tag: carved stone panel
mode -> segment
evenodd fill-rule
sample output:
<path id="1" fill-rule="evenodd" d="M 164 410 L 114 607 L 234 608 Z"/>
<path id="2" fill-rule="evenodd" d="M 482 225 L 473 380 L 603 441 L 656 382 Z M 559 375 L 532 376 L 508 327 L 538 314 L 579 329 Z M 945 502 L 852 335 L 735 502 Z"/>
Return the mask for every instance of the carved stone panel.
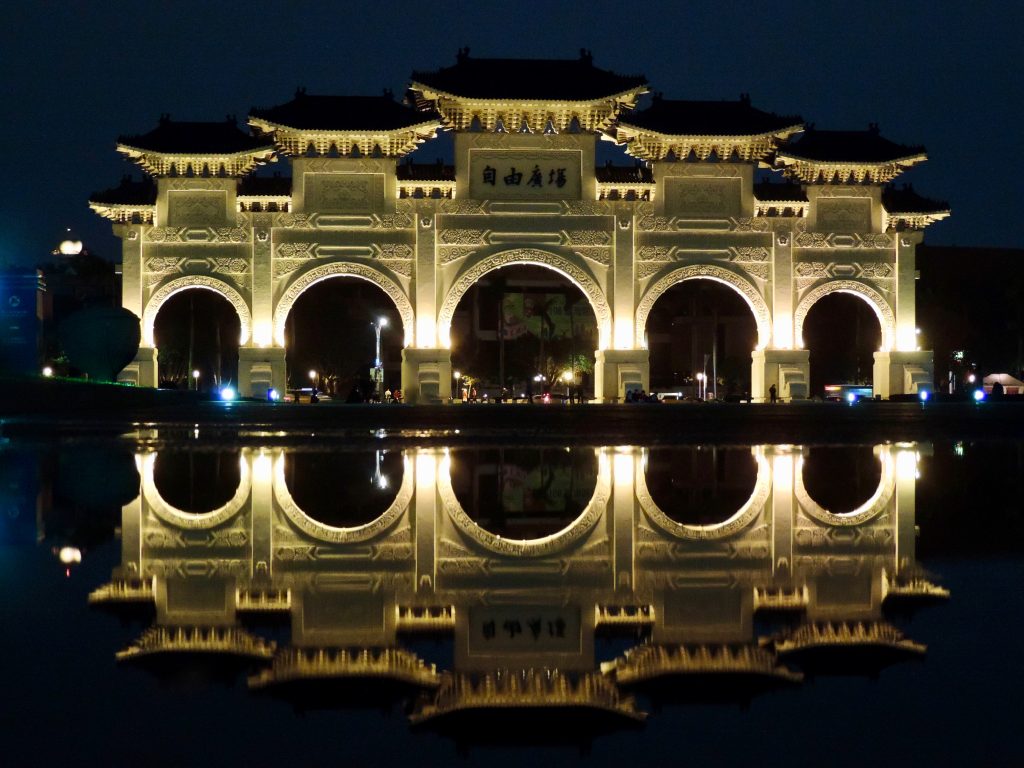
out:
<path id="1" fill-rule="evenodd" d="M 353 174 L 307 173 L 304 177 L 306 209 L 327 213 L 358 213 L 372 211 L 382 206 L 384 199 L 384 176 L 380 174 L 361 173 Z"/>
<path id="2" fill-rule="evenodd" d="M 737 178 L 709 178 L 671 177 L 665 179 L 665 215 L 692 218 L 719 217 L 737 217 L 742 213 L 741 198 L 741 180 Z"/>
<path id="3" fill-rule="evenodd" d="M 192 227 L 215 226 L 225 221 L 227 206 L 226 192 L 221 190 L 187 191 L 169 191 L 168 196 L 168 225 L 174 227 Z"/>
<path id="4" fill-rule="evenodd" d="M 817 209 L 816 230 L 823 232 L 848 233 L 859 232 L 869 232 L 871 228 L 871 200 L 867 198 L 828 198 L 817 200 L 816 205 Z"/>

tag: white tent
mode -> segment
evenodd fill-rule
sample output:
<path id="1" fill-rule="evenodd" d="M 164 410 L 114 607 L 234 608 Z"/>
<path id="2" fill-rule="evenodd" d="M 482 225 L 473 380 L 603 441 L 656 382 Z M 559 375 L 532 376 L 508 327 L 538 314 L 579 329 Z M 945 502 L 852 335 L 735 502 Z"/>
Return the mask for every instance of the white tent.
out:
<path id="1" fill-rule="evenodd" d="M 1024 382 L 1006 373 L 996 373 L 984 377 L 983 382 L 985 392 L 990 394 L 992 390 L 992 386 L 998 381 L 1003 387 L 1004 394 L 1009 395 L 1013 395 L 1024 394 Z"/>

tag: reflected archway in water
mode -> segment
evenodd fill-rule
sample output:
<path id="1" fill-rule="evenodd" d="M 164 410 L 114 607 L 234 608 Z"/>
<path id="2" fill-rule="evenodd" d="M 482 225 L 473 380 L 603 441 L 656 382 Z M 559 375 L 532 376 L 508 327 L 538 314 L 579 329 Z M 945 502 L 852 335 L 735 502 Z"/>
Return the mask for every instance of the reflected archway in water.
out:
<path id="1" fill-rule="evenodd" d="M 193 514 L 209 513 L 227 504 L 237 492 L 241 477 L 240 451 L 161 451 L 154 456 L 153 479 L 156 490 L 162 499 L 171 506 Z"/>
<path id="2" fill-rule="evenodd" d="M 720 524 L 732 517 L 750 498 L 757 484 L 758 465 L 749 448 L 685 446 L 668 448 L 650 448 L 646 455 L 646 473 L 647 487 L 652 499 L 665 514 L 674 521 L 687 526 L 704 526 Z"/>
<path id="3" fill-rule="evenodd" d="M 868 521 L 884 509 L 895 491 L 896 463 L 889 445 L 871 447 L 817 446 L 807 449 L 805 455 L 798 458 L 795 470 L 795 495 L 803 510 L 814 519 L 829 525 L 855 525 Z"/>
<path id="4" fill-rule="evenodd" d="M 728 449 L 691 447 L 670 449 L 645 449 L 636 471 L 636 492 L 641 508 L 659 528 L 675 536 L 692 539 L 709 539 L 724 538 L 735 534 L 747 526 L 763 511 L 772 487 L 772 470 L 762 447 Z M 661 507 L 659 499 L 667 506 Z"/>
<path id="5" fill-rule="evenodd" d="M 166 500 L 157 486 L 156 469 L 159 453 L 145 453 L 136 455 L 136 462 L 141 476 L 142 494 L 154 514 L 162 520 L 190 529 L 203 529 L 215 527 L 235 516 L 246 505 L 251 488 L 251 479 L 249 463 L 244 453 L 234 455 L 238 470 L 238 481 L 232 496 L 223 503 L 213 508 L 195 511 L 178 507 Z M 215 494 L 204 498 L 208 502 L 215 498 Z M 174 459 L 171 464 L 166 466 L 173 467 Z M 173 481 L 168 487 L 173 487 Z"/>
<path id="6" fill-rule="evenodd" d="M 447 451 L 438 469 L 437 488 L 448 514 L 460 529 L 484 548 L 505 555 L 541 556 L 550 554 L 580 540 L 604 514 L 610 492 L 610 469 L 607 457 L 595 449 L 549 448 L 516 448 Z"/>
<path id="7" fill-rule="evenodd" d="M 409 459 L 397 451 L 344 452 L 279 453 L 273 461 L 273 491 L 275 500 L 287 517 L 299 530 L 319 540 L 337 543 L 361 542 L 374 537 L 391 527 L 407 510 L 412 497 L 414 481 Z"/>

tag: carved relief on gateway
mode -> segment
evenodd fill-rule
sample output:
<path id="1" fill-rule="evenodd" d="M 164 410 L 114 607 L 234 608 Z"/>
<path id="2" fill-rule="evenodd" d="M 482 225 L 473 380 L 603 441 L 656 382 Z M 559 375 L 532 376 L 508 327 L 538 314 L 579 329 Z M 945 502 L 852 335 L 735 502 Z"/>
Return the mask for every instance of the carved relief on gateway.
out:
<path id="1" fill-rule="evenodd" d="M 871 222 L 872 202 L 870 198 L 862 197 L 850 197 L 848 198 L 819 198 L 816 202 L 816 229 L 820 232 L 849 233 L 871 231 Z"/>
<path id="2" fill-rule="evenodd" d="M 866 279 L 875 282 L 881 290 L 888 290 L 888 281 L 895 279 L 895 268 L 892 263 L 884 261 L 852 261 L 848 262 L 826 261 L 807 261 L 794 264 L 794 274 L 798 291 L 803 291 L 822 279 Z"/>
<path id="3" fill-rule="evenodd" d="M 223 190 L 172 190 L 168 192 L 168 224 L 174 227 L 186 227 L 207 226 L 224 222 L 227 215 L 227 193 Z"/>
<path id="4" fill-rule="evenodd" d="M 357 213 L 366 212 L 382 207 L 384 200 L 384 176 L 380 174 L 353 174 L 307 173 L 303 175 L 306 209 L 329 213 Z"/>
<path id="5" fill-rule="evenodd" d="M 711 178 L 669 177 L 665 180 L 665 214 L 688 218 L 727 217 L 739 216 L 742 211 L 741 194 L 741 180 L 737 178 Z"/>

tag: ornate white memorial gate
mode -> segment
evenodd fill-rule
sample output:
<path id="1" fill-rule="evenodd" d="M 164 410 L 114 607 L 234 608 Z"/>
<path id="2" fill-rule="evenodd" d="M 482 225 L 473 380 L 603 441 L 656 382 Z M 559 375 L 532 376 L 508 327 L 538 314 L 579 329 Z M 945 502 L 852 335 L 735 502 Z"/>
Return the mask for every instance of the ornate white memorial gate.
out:
<path id="1" fill-rule="evenodd" d="M 926 225 L 949 214 L 946 206 L 886 185 L 905 168 L 926 159 L 923 149 L 889 142 L 873 126 L 865 132 L 805 130 L 800 118 L 779 116 L 753 108 L 745 97 L 732 103 L 655 100 L 645 110 L 631 111 L 647 88 L 645 80 L 595 68 L 587 51 L 577 60 L 486 60 L 461 51 L 454 67 L 413 75 L 407 106 L 383 97 L 329 97 L 298 93 L 290 103 L 250 114 L 251 136 L 232 123 L 181 123 L 164 118 L 150 134 L 120 139 L 117 149 L 138 163 L 156 183 L 132 183 L 92 196 L 93 209 L 112 220 L 123 243 L 123 305 L 141 318 L 142 348 L 121 379 L 152 387 L 158 382 L 154 321 L 163 303 L 178 291 L 202 287 L 230 300 L 240 318 L 239 385 L 244 395 L 285 388 L 285 321 L 294 302 L 308 286 L 338 275 L 374 282 L 394 301 L 404 325 L 402 388 L 411 402 L 447 399 L 451 392 L 450 325 L 460 297 L 483 275 L 509 264 L 533 264 L 557 271 L 581 289 L 593 309 L 598 325 L 594 391 L 599 402 L 619 398 L 629 386 L 650 387 L 645 325 L 656 299 L 679 281 L 708 278 L 740 293 L 756 319 L 757 344 L 752 353 L 752 396 L 763 399 L 773 384 L 783 399 L 808 396 L 809 368 L 802 332 L 807 313 L 817 300 L 833 292 L 853 293 L 868 303 L 880 320 L 882 341 L 874 366 L 874 390 L 886 398 L 932 384 L 932 353 L 918 350 L 915 332 L 915 249 Z M 455 173 L 397 161 L 442 129 L 455 132 Z M 597 138 L 621 143 L 643 166 L 595 168 Z M 257 165 L 279 159 L 290 163 L 291 179 L 246 177 Z M 786 183 L 755 183 L 758 168 L 778 168 Z"/>

